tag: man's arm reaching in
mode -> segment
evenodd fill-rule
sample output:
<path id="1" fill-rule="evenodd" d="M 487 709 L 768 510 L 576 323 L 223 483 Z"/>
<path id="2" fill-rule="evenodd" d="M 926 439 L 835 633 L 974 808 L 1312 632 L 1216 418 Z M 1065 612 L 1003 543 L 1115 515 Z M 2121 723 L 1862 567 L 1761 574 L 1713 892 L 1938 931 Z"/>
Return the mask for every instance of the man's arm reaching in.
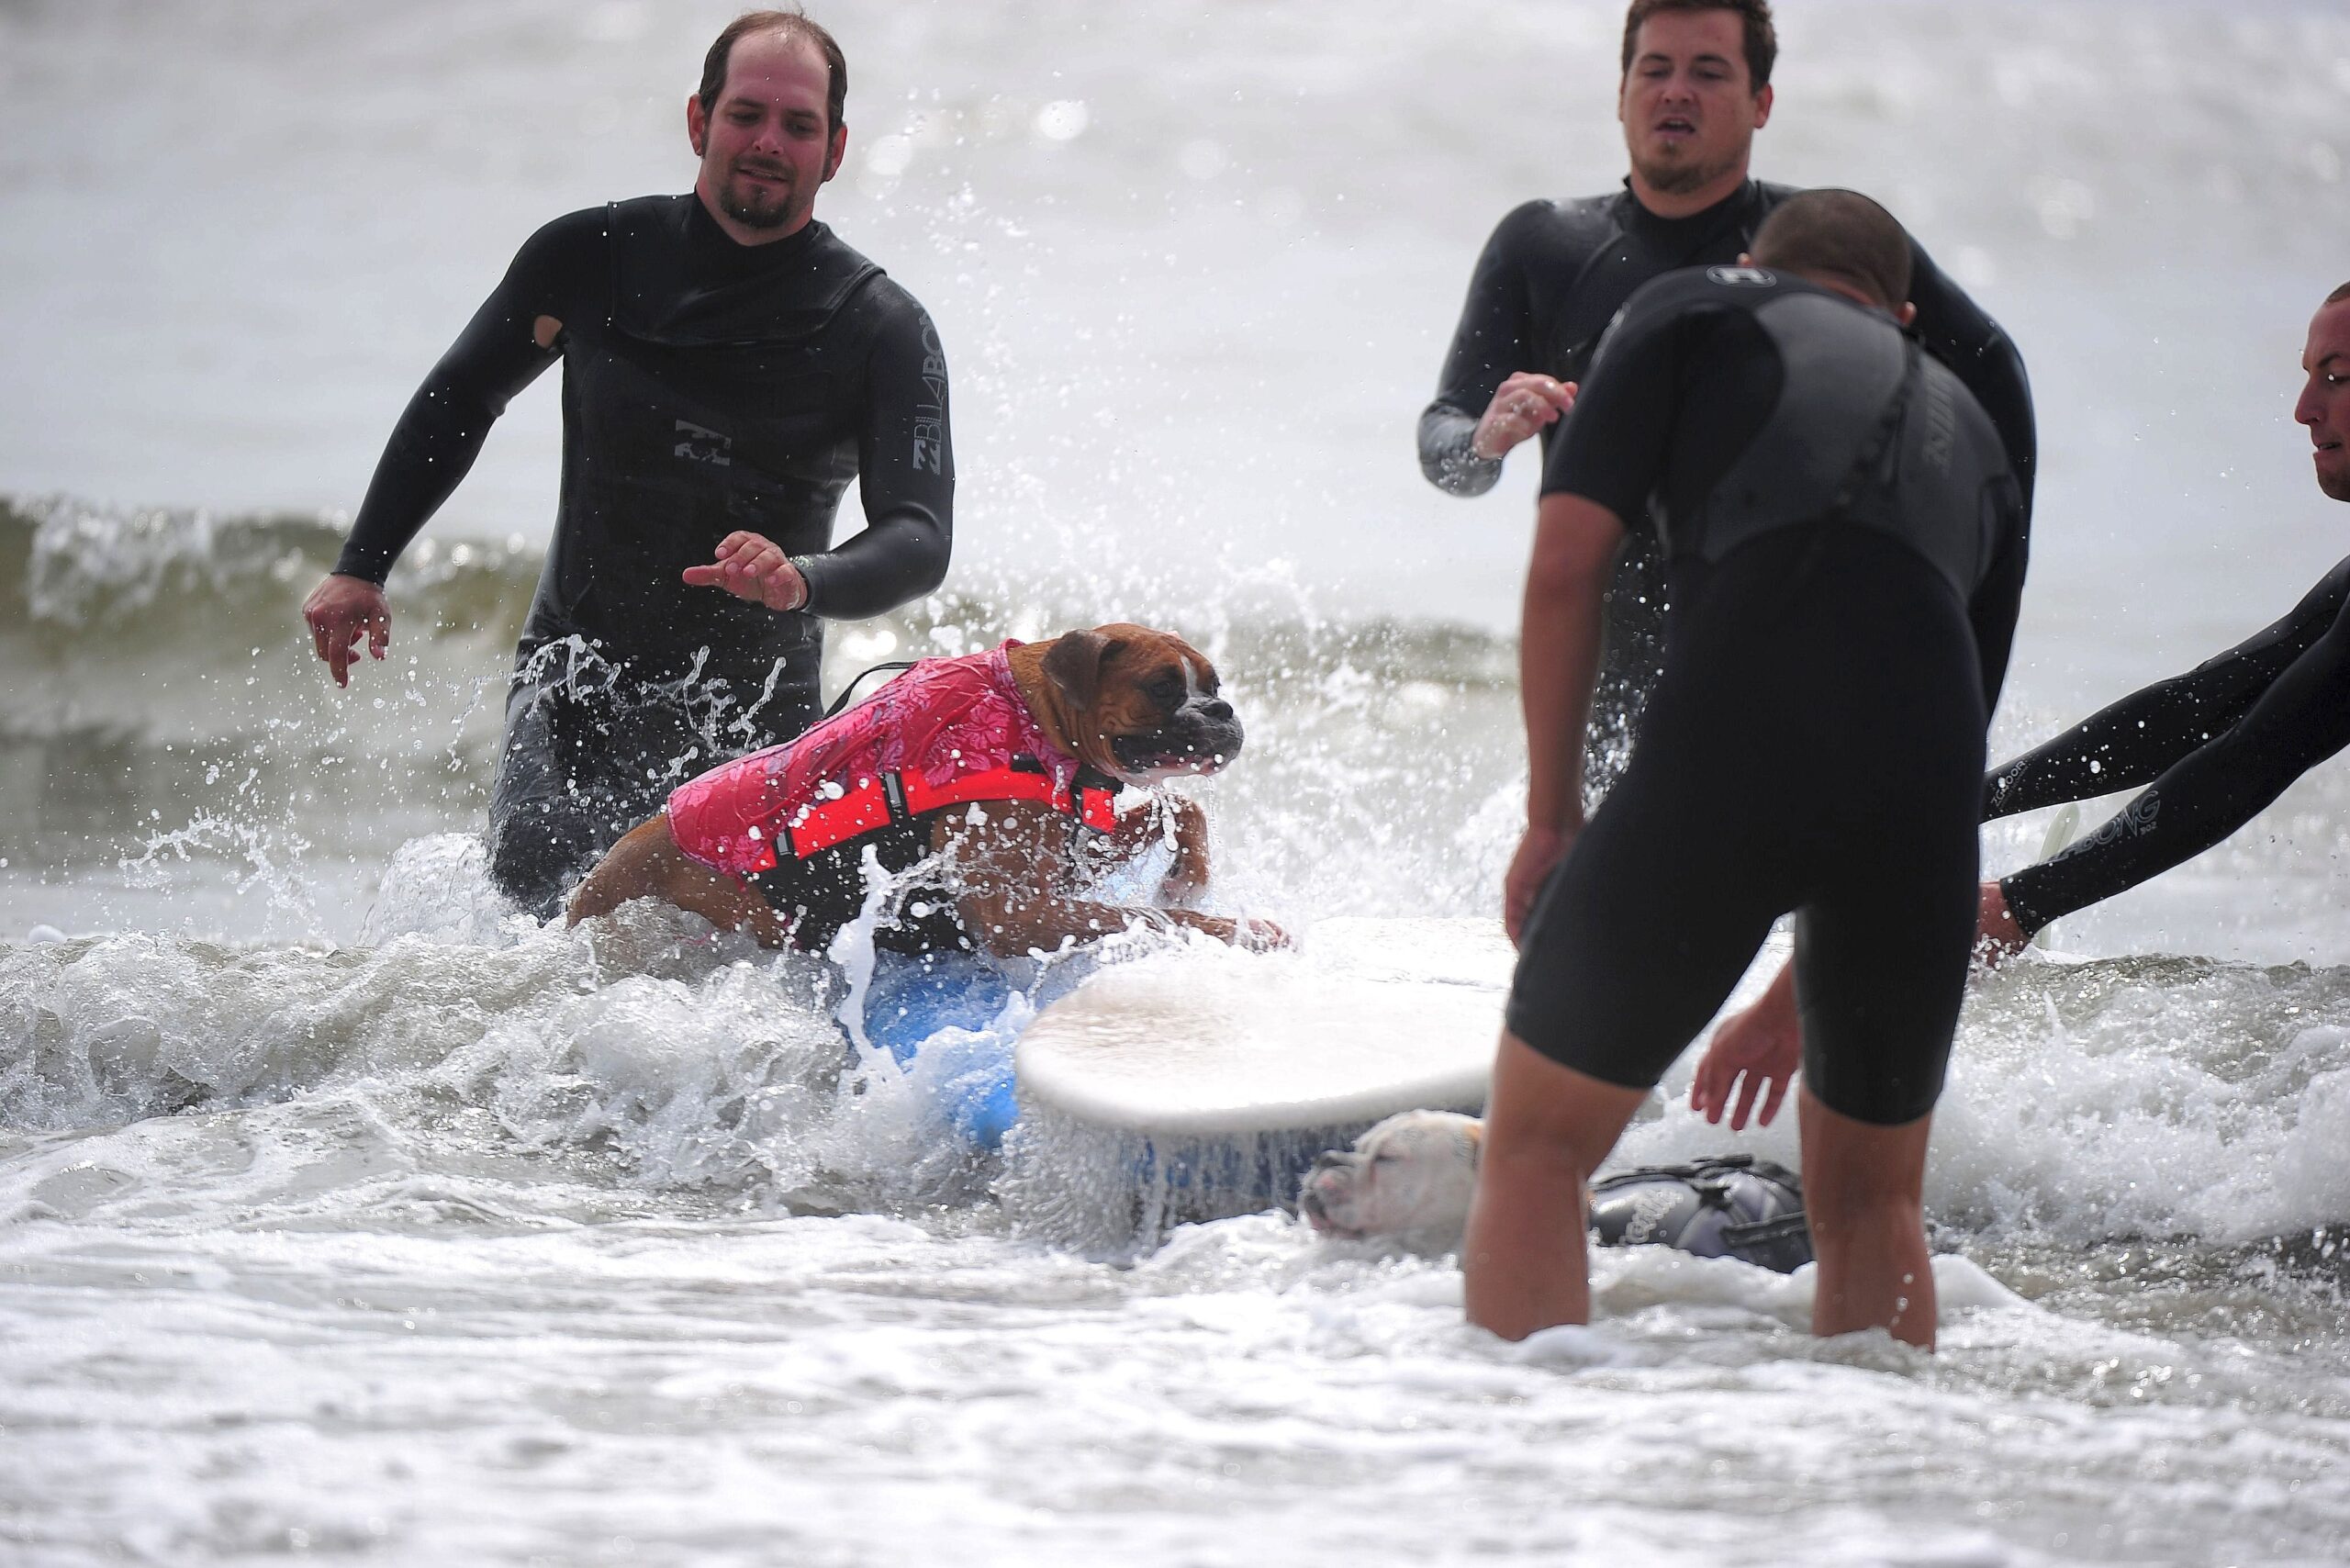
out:
<path id="1" fill-rule="evenodd" d="M 2141 689 L 1991 772 L 1986 778 L 1985 820 L 2143 787 L 2241 720 L 2281 676 L 2331 629 L 2350 600 L 2350 560 L 2344 561 L 2312 588 L 2288 614 L 2241 643 L 2178 676 Z"/>
<path id="2" fill-rule="evenodd" d="M 1584 734 L 1599 663 L 1605 591 L 1627 532 L 1617 514 L 1595 500 L 1568 492 L 1543 497 L 1524 598 L 1520 641 L 1521 699 L 1528 739 L 1529 776 L 1527 828 L 1505 879 L 1505 925 L 1513 942 L 1519 940 L 1542 885 L 1583 826 L 1583 768 Z"/>
<path id="3" fill-rule="evenodd" d="M 2350 609 L 2344 610 L 2330 628 L 2285 668 L 2240 718 L 2168 767 L 2111 820 L 2060 854 L 2009 875 L 1994 886 L 2017 929 L 2027 935 L 2065 914 L 2141 884 L 2221 843 L 2284 792 L 2301 774 L 2350 745 Z"/>
<path id="4" fill-rule="evenodd" d="M 339 686 L 345 686 L 362 637 L 375 660 L 386 655 L 392 614 L 382 587 L 397 557 L 471 470 L 493 425 L 514 396 L 560 358 L 561 310 L 569 278 L 600 252 L 603 218 L 599 210 L 559 218 L 527 241 L 498 286 L 412 397 L 387 442 L 334 569 L 310 594 L 302 610 L 319 655 Z"/>

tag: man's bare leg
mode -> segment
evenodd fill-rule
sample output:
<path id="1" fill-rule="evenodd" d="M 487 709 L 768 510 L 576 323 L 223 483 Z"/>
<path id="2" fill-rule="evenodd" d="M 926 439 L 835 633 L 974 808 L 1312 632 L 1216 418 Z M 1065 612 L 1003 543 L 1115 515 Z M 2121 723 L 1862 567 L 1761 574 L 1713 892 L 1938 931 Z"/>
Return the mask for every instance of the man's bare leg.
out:
<path id="1" fill-rule="evenodd" d="M 1830 1109 L 1806 1087 L 1801 1097 L 1800 1125 L 1805 1205 L 1818 1264 L 1812 1331 L 1823 1337 L 1881 1326 L 1904 1341 L 1930 1350 L 1935 1343 L 1938 1308 L 1922 1221 L 1921 1187 L 1931 1115 L 1894 1127 L 1847 1118 Z"/>
<path id="2" fill-rule="evenodd" d="M 1551 1326 L 1589 1321 L 1586 1244 L 1588 1176 L 1607 1154 L 1648 1092 L 1615 1085 L 1566 1068 L 1505 1032 L 1498 1048 L 1477 1184 L 1461 1254 L 1468 1320 L 1513 1341 Z"/>

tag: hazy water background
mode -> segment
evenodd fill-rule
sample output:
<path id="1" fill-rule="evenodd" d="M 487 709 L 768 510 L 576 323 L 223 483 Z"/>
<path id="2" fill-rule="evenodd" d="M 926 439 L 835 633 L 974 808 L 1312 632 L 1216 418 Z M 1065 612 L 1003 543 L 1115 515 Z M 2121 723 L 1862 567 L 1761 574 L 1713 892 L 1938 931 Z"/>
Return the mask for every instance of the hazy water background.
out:
<path id="1" fill-rule="evenodd" d="M 2350 1514 L 2350 1345 L 2333 1226 L 2350 1216 L 2350 946 L 2344 767 L 2322 767 L 2223 849 L 2057 932 L 2084 965 L 2028 965 L 1977 995 L 1937 1134 L 1931 1198 L 1951 1263 L 1942 1359 L 1803 1338 L 1801 1288 L 1653 1257 L 1610 1260 L 1596 1328 L 1510 1352 L 1460 1331 L 1450 1264 L 1324 1247 L 1272 1216 L 1203 1226 L 1134 1268 L 1058 1247 L 986 1195 L 998 1171 L 944 1152 L 919 1086 L 842 1060 L 813 971 L 643 922 L 601 946 L 506 920 L 473 859 L 502 669 L 550 513 L 557 431 L 552 379 L 522 397 L 395 585 L 399 644 L 339 698 L 309 657 L 296 615 L 411 388 L 532 227 L 564 209 L 688 183 L 681 105 L 726 6 L 496 2 L 461 6 L 0 4 L 0 1540 L 25 1562 L 237 1562 L 294 1551 L 373 1561 L 889 1562 L 956 1549 L 984 1562 L 1456 1558 L 1953 1562 L 2341 1561 Z M 1326 916 L 1484 916 L 1516 809 L 1510 623 L 1531 508 L 1530 465 L 1470 504 L 1426 488 L 1409 445 L 1477 246 L 1511 204 L 1617 180 L 1613 6 L 968 4 L 828 6 L 852 59 L 851 162 L 819 210 L 932 308 L 955 365 L 959 542 L 948 594 L 835 638 L 836 666 L 1124 614 L 1167 619 L 1212 649 L 1251 712 L 1251 756 L 1214 790 L 1232 901 L 1312 931 Z M 1876 192 L 2012 331 L 2034 374 L 2044 456 L 2032 582 L 1998 750 L 2243 635 L 2286 608 L 2346 546 L 2289 413 L 2308 313 L 2350 270 L 2350 19 L 2337 5 L 1789 3 L 1765 176 Z M 1635 1159 L 1725 1147 L 1676 1108 L 1635 1133 Z M 2031 853 L 2036 819 L 1987 835 L 1996 865 Z"/>

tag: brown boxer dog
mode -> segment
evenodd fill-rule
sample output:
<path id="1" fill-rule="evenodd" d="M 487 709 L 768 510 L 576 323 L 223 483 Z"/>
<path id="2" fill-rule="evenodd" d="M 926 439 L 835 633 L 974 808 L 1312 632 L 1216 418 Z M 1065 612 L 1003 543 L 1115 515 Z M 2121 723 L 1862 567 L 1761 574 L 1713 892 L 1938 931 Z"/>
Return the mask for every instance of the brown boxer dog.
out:
<path id="1" fill-rule="evenodd" d="M 1072 820 L 1041 802 L 1000 801 L 926 813 L 930 851 L 952 868 L 956 923 L 969 941 L 1000 956 L 1014 956 L 1143 926 L 1183 926 L 1242 946 L 1282 946 L 1286 935 L 1268 921 L 1224 917 L 1171 906 L 1204 892 L 1210 876 L 1204 815 L 1192 801 L 1158 793 L 1159 810 L 1124 811 L 1107 833 L 1080 834 Z M 1174 634 L 1130 623 L 1114 623 L 1006 650 L 1013 682 L 1047 742 L 1115 781 L 1147 790 L 1174 776 L 1215 773 L 1239 752 L 1243 731 L 1207 658 Z M 794 932 L 769 895 L 686 855 L 673 839 L 665 812 L 623 835 L 574 892 L 568 923 L 609 913 L 631 900 L 653 897 L 700 914 L 723 930 L 746 930 L 766 946 L 788 946 Z M 1174 859 L 1149 907 L 1090 902 L 1080 891 L 1085 876 L 1139 855 L 1155 841 L 1172 842 Z M 762 879 L 794 874 L 788 861 Z"/>

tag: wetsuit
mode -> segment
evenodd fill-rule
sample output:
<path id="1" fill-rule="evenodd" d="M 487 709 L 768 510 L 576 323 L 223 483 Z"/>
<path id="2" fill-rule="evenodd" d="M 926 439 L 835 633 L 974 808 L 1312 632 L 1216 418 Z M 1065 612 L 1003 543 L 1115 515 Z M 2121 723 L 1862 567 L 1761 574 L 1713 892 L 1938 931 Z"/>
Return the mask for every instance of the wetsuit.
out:
<path id="1" fill-rule="evenodd" d="M 1628 188 L 1599 197 L 1526 203 L 1502 219 L 1478 260 L 1436 396 L 1419 419 L 1420 464 L 1429 482 L 1456 496 L 1482 495 L 1496 482 L 1504 464 L 1473 455 L 1471 441 L 1500 383 L 1512 373 L 1539 370 L 1563 381 L 1583 381 L 1597 342 L 1617 312 L 1639 286 L 1678 267 L 1733 262 L 1747 250 L 1765 216 L 1796 188 L 1751 181 L 1721 203 L 1684 218 L 1662 218 L 1642 207 Z M 1930 353 L 1956 372 L 1998 428 L 2029 507 L 2035 456 L 2034 412 L 2021 359 L 1998 326 L 1914 245 L 1911 300 L 1919 307 L 1914 330 Z M 1601 679 L 1595 696 L 1585 783 L 1599 790 L 1620 771 L 1629 724 L 1662 666 L 1664 569 L 1651 534 L 1638 531 L 1618 564 L 1608 597 Z M 1572 414 L 1541 432 L 1546 454 Z"/>
<path id="2" fill-rule="evenodd" d="M 1807 1082 L 1831 1108 L 1860 1120 L 1897 1126 L 1927 1112 L 1940 1091 L 1974 930 L 1977 809 L 1986 722 L 2005 673 L 2025 558 L 2022 501 L 1994 426 L 1954 375 L 1908 341 L 1888 318 L 1795 278 L 1719 266 L 1671 275 L 1638 294 L 1606 342 L 1546 472 L 1543 492 L 1578 494 L 1658 534 L 1671 596 L 1664 667 L 1641 717 L 1629 766 L 1541 892 L 1527 927 L 1507 1017 L 1520 1039 L 1577 1070 L 1625 1086 L 1650 1088 L 1726 997 L 1780 913 L 1794 910 Z"/>
<path id="3" fill-rule="evenodd" d="M 2146 785 L 2114 818 L 2057 856 L 2002 879 L 2009 910 L 2027 933 L 2165 871 L 2222 841 L 2278 797 L 2303 772 L 2350 745 L 2350 558 L 2323 577 L 2287 617 L 2186 673 L 2128 696 L 2044 745 L 1991 772 L 1983 782 L 1985 820 Z"/>
<path id="4" fill-rule="evenodd" d="M 944 358 L 932 323 L 914 299 L 820 222 L 764 246 L 736 244 L 693 196 L 641 198 L 560 217 L 525 242 L 505 277 L 413 398 L 387 443 L 336 571 L 376 582 L 466 473 L 508 400 L 559 358 L 564 362 L 564 461 L 556 523 L 518 652 L 488 833 L 493 880 L 518 902 L 543 913 L 619 834 L 655 812 L 670 789 L 711 762 L 795 735 L 815 718 L 822 617 L 869 617 L 931 590 L 943 579 L 950 549 L 952 478 Z M 784 614 L 681 577 L 737 529 L 763 533 L 789 554 L 810 586 L 806 609 Z M 857 477 L 869 526 L 837 549 L 828 548 L 839 498 Z M 532 335 L 541 316 L 563 324 L 551 350 Z"/>

